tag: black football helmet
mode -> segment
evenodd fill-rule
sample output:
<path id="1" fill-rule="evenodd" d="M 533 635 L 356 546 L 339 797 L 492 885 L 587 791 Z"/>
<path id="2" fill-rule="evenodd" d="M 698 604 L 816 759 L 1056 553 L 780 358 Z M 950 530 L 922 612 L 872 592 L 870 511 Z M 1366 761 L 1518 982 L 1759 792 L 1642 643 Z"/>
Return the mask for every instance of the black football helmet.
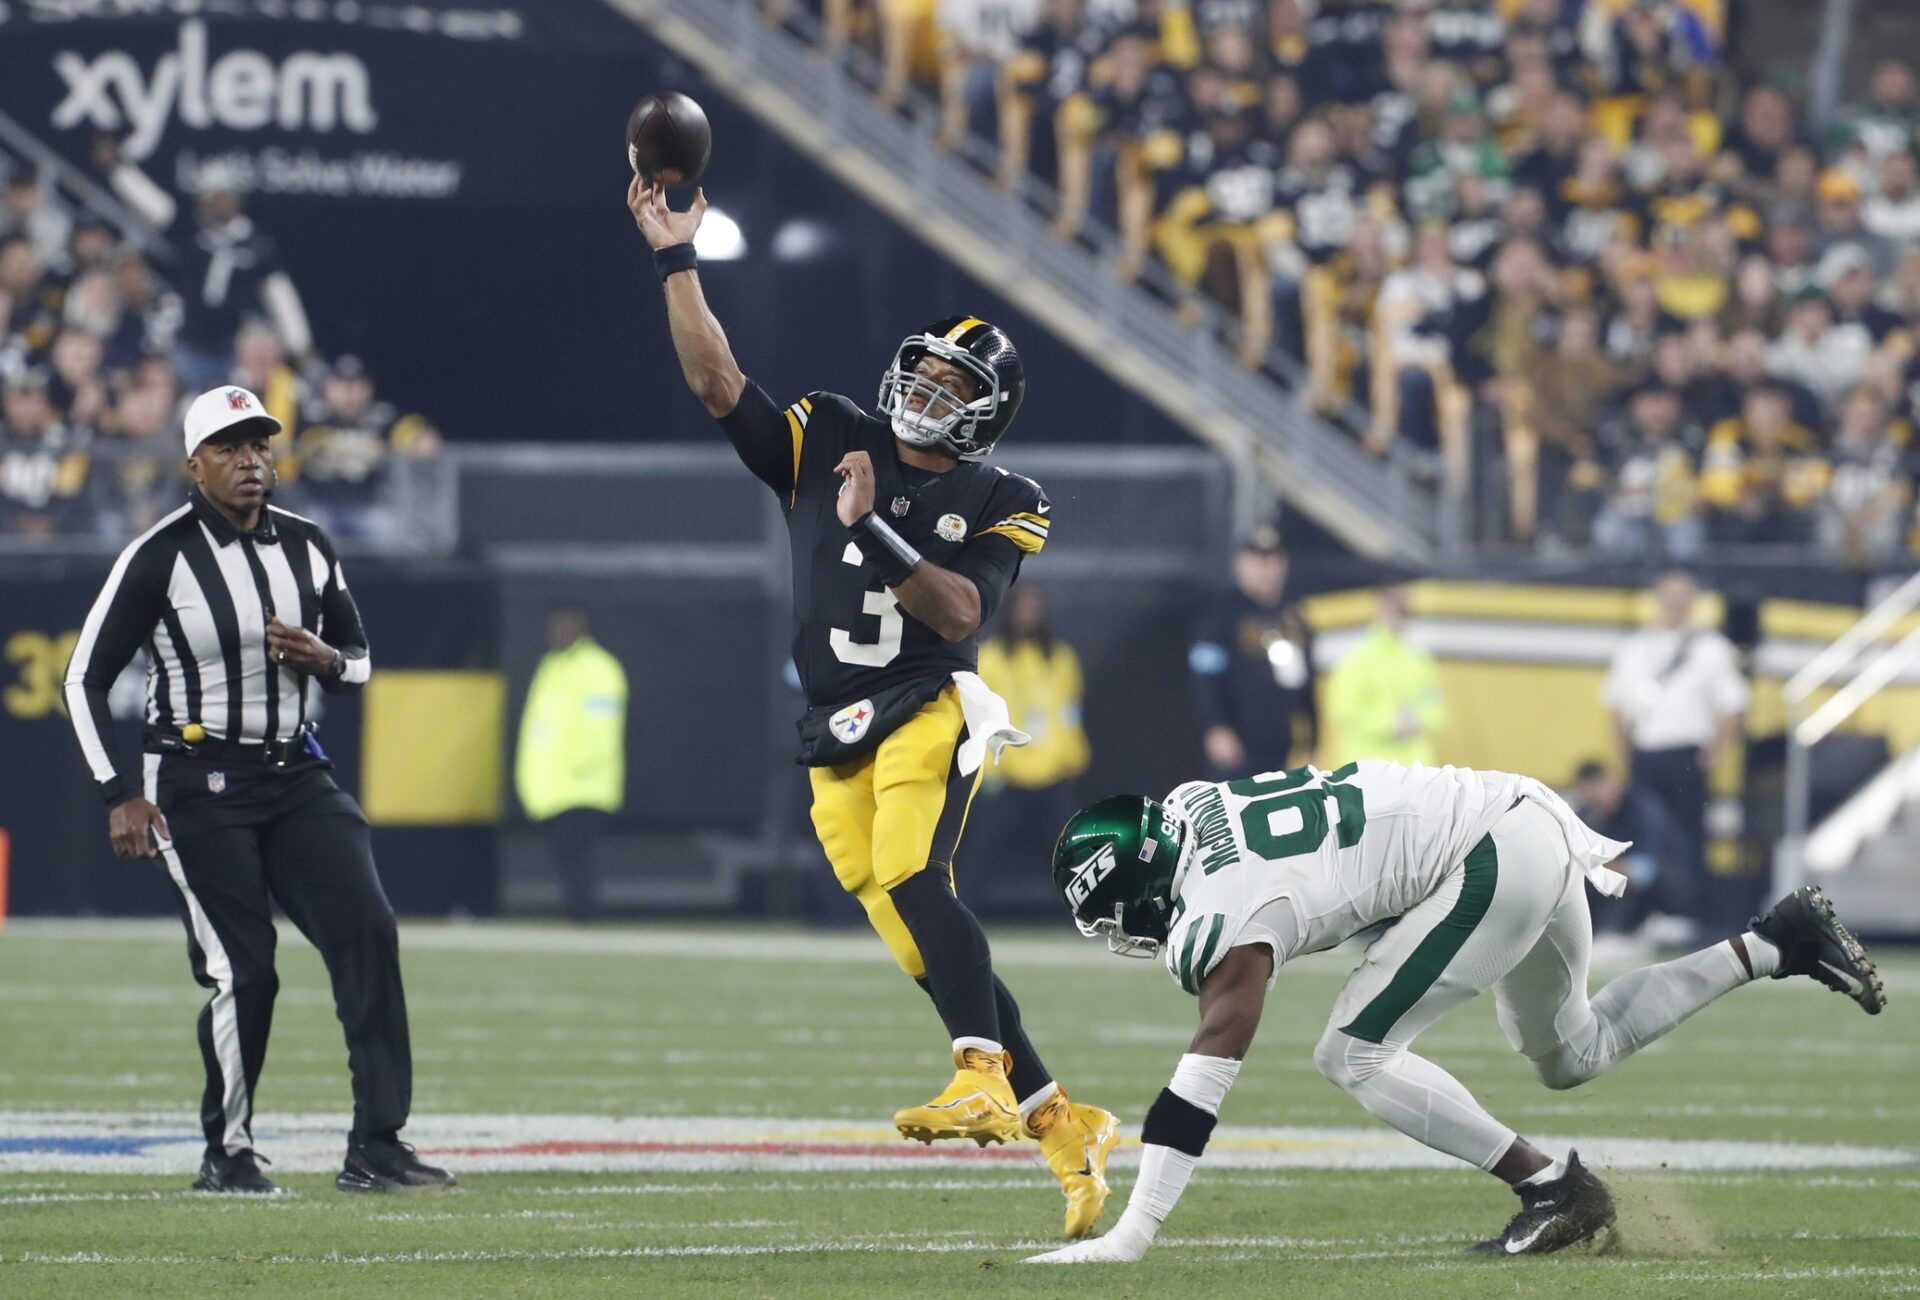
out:
<path id="1" fill-rule="evenodd" d="M 1011 340 L 1002 330 L 978 318 L 956 316 L 943 319 L 902 341 L 882 379 L 877 404 L 898 438 L 915 447 L 941 447 L 959 456 L 985 456 L 1005 433 L 1025 396 L 1024 368 Z M 971 401 L 915 371 L 929 354 L 963 369 L 975 379 L 975 393 Z"/>

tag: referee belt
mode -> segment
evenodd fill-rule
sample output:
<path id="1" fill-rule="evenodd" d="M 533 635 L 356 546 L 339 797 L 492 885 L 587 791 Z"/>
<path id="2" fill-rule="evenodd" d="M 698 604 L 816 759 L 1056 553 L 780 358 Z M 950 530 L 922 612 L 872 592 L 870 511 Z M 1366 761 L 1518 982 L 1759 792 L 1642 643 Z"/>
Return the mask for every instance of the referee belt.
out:
<path id="1" fill-rule="evenodd" d="M 147 748 L 164 754 L 171 753 L 218 761 L 237 766 L 241 765 L 282 768 L 303 760 L 316 759 L 320 756 L 308 745 L 311 729 L 303 728 L 287 739 L 261 742 L 236 742 L 208 736 L 191 742 L 177 732 L 150 730 L 146 736 Z"/>

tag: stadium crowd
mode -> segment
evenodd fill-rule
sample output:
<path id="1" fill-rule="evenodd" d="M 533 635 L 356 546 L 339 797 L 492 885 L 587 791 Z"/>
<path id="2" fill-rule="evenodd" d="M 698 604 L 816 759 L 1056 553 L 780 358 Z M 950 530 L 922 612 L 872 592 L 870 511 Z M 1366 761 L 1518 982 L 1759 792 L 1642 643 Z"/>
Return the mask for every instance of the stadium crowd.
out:
<path id="1" fill-rule="evenodd" d="M 1204 296 L 1223 306 L 1246 363 L 1270 368 L 1376 451 L 1466 493 L 1509 539 L 1644 558 L 1692 557 L 1721 544 L 1793 546 L 1869 567 L 1920 554 L 1913 430 L 1920 314 L 1920 101 L 1911 67 L 1896 58 L 1878 64 L 1861 99 L 1816 122 L 1790 81 L 1738 77 L 1729 62 L 1738 0 L 814 0 L 826 43 L 871 49 L 883 101 L 906 106 L 915 82 L 937 98 L 940 142 L 992 141 L 1003 187 L 1030 171 L 1051 185 L 1058 233 L 1076 238 L 1092 216 L 1120 232 L 1123 275 L 1159 259 L 1189 304 Z M 796 14 L 801 0 L 775 0 L 773 17 Z"/>
<path id="2" fill-rule="evenodd" d="M 433 458 L 441 442 L 431 424 L 380 399 L 365 364 L 350 354 L 327 359 L 314 345 L 304 310 L 271 237 L 254 225 L 231 178 L 210 168 L 191 204 L 180 203 L 103 142 L 95 154 L 101 180 L 162 236 L 144 242 L 101 210 L 70 198 L 33 166 L 0 150 L 0 540 L 82 535 L 117 541 L 142 530 L 184 498 L 180 427 L 186 406 L 200 391 L 226 382 L 252 389 L 285 427 L 276 444 L 281 503 L 319 519 L 340 539 L 387 540 L 404 531 L 389 495 L 395 464 Z"/>

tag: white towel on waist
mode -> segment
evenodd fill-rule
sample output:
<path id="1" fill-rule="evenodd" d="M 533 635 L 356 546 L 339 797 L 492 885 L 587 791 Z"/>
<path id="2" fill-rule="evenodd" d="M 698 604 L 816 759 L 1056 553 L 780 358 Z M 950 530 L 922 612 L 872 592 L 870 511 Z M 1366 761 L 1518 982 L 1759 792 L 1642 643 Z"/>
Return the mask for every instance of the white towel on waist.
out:
<path id="1" fill-rule="evenodd" d="M 1574 867 L 1583 873 L 1590 886 L 1606 897 L 1620 897 L 1625 891 L 1628 879 L 1625 874 L 1609 869 L 1607 865 L 1627 850 L 1632 843 L 1612 840 L 1589 828 L 1557 792 L 1536 779 L 1523 777 L 1521 795 L 1545 809 L 1560 825 L 1571 853 Z"/>
<path id="2" fill-rule="evenodd" d="M 976 672 L 963 671 L 952 673 L 966 725 L 967 739 L 959 746 L 958 759 L 960 775 L 970 775 L 981 768 L 989 751 L 997 764 L 1001 750 L 1008 746 L 1023 746 L 1030 742 L 1031 736 L 1012 725 L 1008 706 L 1004 700 L 991 690 Z"/>

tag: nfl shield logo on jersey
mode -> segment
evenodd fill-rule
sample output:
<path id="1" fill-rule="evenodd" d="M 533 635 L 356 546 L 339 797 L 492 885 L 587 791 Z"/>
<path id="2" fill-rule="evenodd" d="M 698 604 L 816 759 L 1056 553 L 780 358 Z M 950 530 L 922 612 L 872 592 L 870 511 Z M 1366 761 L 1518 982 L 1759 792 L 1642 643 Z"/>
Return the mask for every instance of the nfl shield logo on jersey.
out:
<path id="1" fill-rule="evenodd" d="M 210 792 L 214 794 L 221 794 L 226 787 L 226 777 L 224 772 L 215 771 L 208 774 L 207 779 L 207 785 Z"/>
<path id="2" fill-rule="evenodd" d="M 870 700 L 863 700 L 845 707 L 832 715 L 829 725 L 832 733 L 844 743 L 851 744 L 862 738 L 869 728 L 874 715 Z"/>
<path id="3" fill-rule="evenodd" d="M 891 503 L 891 513 L 896 517 L 902 517 L 909 511 L 911 504 L 910 498 L 903 496 L 897 496 Z"/>

